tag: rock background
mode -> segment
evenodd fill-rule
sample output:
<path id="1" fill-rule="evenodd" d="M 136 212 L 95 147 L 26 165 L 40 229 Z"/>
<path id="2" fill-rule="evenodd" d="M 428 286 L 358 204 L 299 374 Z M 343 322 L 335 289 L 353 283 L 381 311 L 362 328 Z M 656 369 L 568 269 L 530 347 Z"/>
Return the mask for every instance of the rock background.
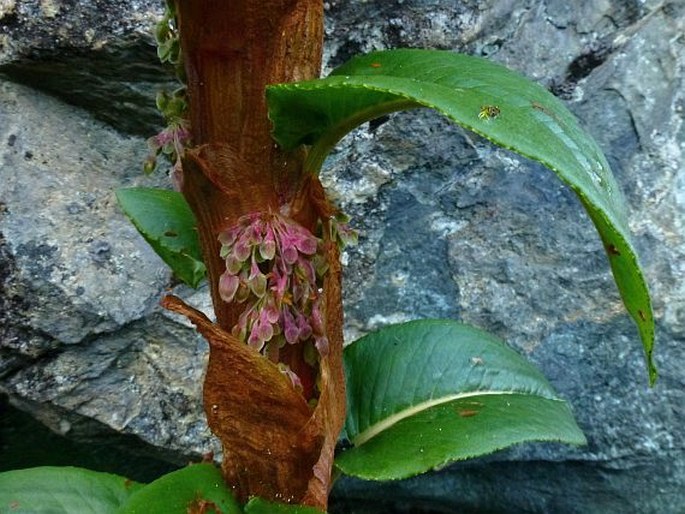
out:
<path id="1" fill-rule="evenodd" d="M 344 478 L 335 488 L 331 512 L 664 513 L 685 511 L 685 281 L 685 126 L 685 2 L 605 0 L 598 2 L 526 1 L 350 0 L 327 2 L 326 70 L 360 51 L 405 46 L 450 49 L 488 57 L 523 72 L 560 95 L 602 146 L 630 204 L 630 224 L 653 294 L 658 326 L 657 362 L 662 376 L 654 389 L 648 389 L 637 331 L 623 310 L 600 243 L 577 199 L 547 170 L 498 148 L 426 111 L 399 114 L 350 134 L 331 158 L 325 177 L 330 191 L 353 217 L 362 234 L 360 246 L 346 252 L 346 335 L 350 340 L 382 324 L 421 317 L 450 317 L 476 324 L 507 340 L 538 365 L 573 408 L 590 444 L 580 450 L 552 445 L 526 445 L 411 480 L 377 485 Z M 216 447 L 204 423 L 199 401 L 205 344 L 184 324 L 156 307 L 160 295 L 169 286 L 196 305 L 208 307 L 207 293 L 173 285 L 168 271 L 117 210 L 112 190 L 119 186 L 164 184 L 164 177 L 144 178 L 139 171 L 146 152 L 144 138 L 157 130 L 153 92 L 171 79 L 156 63 L 148 28 L 160 11 L 157 1 L 0 0 L 0 393 L 56 431 L 77 439 L 113 431 L 144 440 L 156 455 L 177 463 Z"/>

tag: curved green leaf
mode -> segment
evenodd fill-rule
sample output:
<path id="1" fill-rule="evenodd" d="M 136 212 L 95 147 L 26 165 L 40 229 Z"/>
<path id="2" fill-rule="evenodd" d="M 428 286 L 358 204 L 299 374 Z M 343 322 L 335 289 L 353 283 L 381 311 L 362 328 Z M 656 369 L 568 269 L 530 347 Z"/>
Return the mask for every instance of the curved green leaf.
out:
<path id="1" fill-rule="evenodd" d="M 120 476 L 72 467 L 39 467 L 0 473 L 0 513 L 33 514 L 108 514 L 117 512 L 118 508 L 134 493 L 143 486 Z"/>
<path id="2" fill-rule="evenodd" d="M 167 474 L 141 489 L 124 504 L 118 514 L 186 514 L 190 512 L 203 512 L 207 514 L 243 514 L 240 506 L 224 483 L 220 470 L 213 465 L 208 463 L 191 465 L 177 471 Z"/>
<path id="3" fill-rule="evenodd" d="M 387 327 L 361 338 L 344 350 L 348 409 L 345 430 L 353 446 L 336 457 L 336 465 L 345 473 L 369 479 L 383 480 L 409 477 L 458 460 L 484 455 L 514 444 L 529 441 L 556 441 L 574 444 L 585 444 L 585 439 L 565 402 L 559 399 L 542 374 L 513 350 L 492 336 L 480 330 L 448 320 L 422 320 Z"/>
<path id="4" fill-rule="evenodd" d="M 115 193 L 122 209 L 140 233 L 176 275 L 181 280 L 195 289 L 204 277 L 206 272 L 200 247 L 195 218 L 188 204 L 180 193 L 173 191 L 143 187 L 120 189 Z"/>
<path id="5" fill-rule="evenodd" d="M 310 172 L 317 173 L 330 149 L 349 131 L 364 122 L 387 113 L 408 108 L 427 107 L 437 110 L 456 123 L 485 137 L 495 143 L 546 165 L 577 193 L 599 232 L 607 252 L 612 270 L 626 308 L 638 326 L 645 352 L 650 382 L 655 382 L 657 374 L 652 359 L 654 339 L 654 322 L 649 292 L 630 239 L 624 201 L 606 160 L 595 141 L 583 131 L 574 117 L 560 101 L 539 85 L 502 66 L 484 59 L 445 51 L 415 50 L 395 50 L 374 53 L 354 58 L 324 79 L 268 87 L 269 115 L 274 125 L 273 136 L 282 147 L 291 149 L 301 144 L 313 144 L 306 164 Z"/>

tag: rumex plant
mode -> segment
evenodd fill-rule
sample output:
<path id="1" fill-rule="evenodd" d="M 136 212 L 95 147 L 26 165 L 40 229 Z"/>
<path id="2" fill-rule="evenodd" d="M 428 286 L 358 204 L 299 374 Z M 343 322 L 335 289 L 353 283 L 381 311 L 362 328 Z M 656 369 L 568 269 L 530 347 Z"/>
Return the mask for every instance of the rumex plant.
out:
<path id="1" fill-rule="evenodd" d="M 519 443 L 536 440 L 582 444 L 586 441 L 567 407 L 537 370 L 499 340 L 478 329 L 448 320 L 422 320 L 386 327 L 343 348 L 340 249 L 357 237 L 342 212 L 329 201 L 317 177 L 329 152 L 344 135 L 362 123 L 398 110 L 426 107 L 508 149 L 543 163 L 575 192 L 597 228 L 622 298 L 642 337 L 650 384 L 657 378 L 653 363 L 654 323 L 648 290 L 630 239 L 622 197 L 602 152 L 560 101 L 538 85 L 501 66 L 479 58 L 442 51 L 392 50 L 356 57 L 319 80 L 323 11 L 322 0 L 237 0 L 227 5 L 217 0 L 171 1 L 157 31 L 160 58 L 174 65 L 182 82 L 177 91 L 157 97 L 169 126 L 149 141 L 152 153 L 144 168 L 151 172 L 160 153 L 170 157 L 176 190 L 126 189 L 116 192 L 122 207 L 138 229 L 182 281 L 196 288 L 206 275 L 217 319 L 212 320 L 171 294 L 162 300 L 163 307 L 187 316 L 211 345 L 204 387 L 204 405 L 210 427 L 224 447 L 221 473 L 209 464 L 191 466 L 144 486 L 79 470 L 70 471 L 74 481 L 56 486 L 76 498 L 88 487 L 111 500 L 107 512 L 302 512 L 326 510 L 334 470 L 374 480 L 403 478 Z M 23 474 L 0 474 L 0 502 L 25 502 L 18 484 L 28 487 L 55 470 L 44 469 Z M 335 453 L 339 438 L 346 440 L 346 450 Z"/>

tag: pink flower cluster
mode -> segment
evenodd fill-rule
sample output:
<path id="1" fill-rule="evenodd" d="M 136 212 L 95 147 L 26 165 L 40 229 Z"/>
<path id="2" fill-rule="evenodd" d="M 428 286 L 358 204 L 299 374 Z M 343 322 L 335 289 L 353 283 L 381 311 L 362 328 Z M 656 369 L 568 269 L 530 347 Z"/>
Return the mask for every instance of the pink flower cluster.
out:
<path id="1" fill-rule="evenodd" d="M 257 350 L 267 354 L 277 362 L 279 349 L 285 345 L 312 340 L 320 355 L 325 356 L 329 350 L 321 310 L 322 297 L 319 284 L 326 270 L 325 258 L 320 253 L 321 241 L 302 226 L 287 217 L 272 213 L 255 213 L 241 217 L 236 225 L 220 233 L 221 256 L 226 261 L 226 271 L 220 276 L 219 293 L 224 302 L 248 303 L 232 333 Z"/>

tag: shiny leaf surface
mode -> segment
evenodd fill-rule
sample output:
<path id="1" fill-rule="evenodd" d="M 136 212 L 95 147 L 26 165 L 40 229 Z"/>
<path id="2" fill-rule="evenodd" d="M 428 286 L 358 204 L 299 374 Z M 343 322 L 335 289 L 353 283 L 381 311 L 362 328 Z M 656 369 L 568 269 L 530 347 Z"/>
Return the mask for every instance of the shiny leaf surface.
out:
<path id="1" fill-rule="evenodd" d="M 644 348 L 650 383 L 655 382 L 657 374 L 652 358 L 654 339 L 654 321 L 649 292 L 635 251 L 630 241 L 625 203 L 605 158 L 597 144 L 581 127 L 563 103 L 539 85 L 500 65 L 485 59 L 444 51 L 422 50 L 392 50 L 359 56 L 338 68 L 325 79 L 270 86 L 267 93 L 274 138 L 283 148 L 290 149 L 302 144 L 312 145 L 306 166 L 309 172 L 317 173 L 331 149 L 344 135 L 362 123 L 394 111 L 422 107 L 432 108 L 456 123 L 503 147 L 540 162 L 550 169 L 578 195 L 597 229 L 602 240 L 625 307 L 637 324 Z"/>
<path id="2" fill-rule="evenodd" d="M 344 473 L 375 480 L 404 478 L 443 466 L 454 461 L 484 455 L 517 443 L 529 441 L 555 441 L 573 444 L 585 444 L 585 439 L 565 402 L 560 399 L 540 372 L 508 346 L 483 331 L 448 320 L 422 320 L 386 327 L 362 338 L 345 349 L 348 410 L 345 431 L 353 446 L 336 457 L 336 464 Z"/>

